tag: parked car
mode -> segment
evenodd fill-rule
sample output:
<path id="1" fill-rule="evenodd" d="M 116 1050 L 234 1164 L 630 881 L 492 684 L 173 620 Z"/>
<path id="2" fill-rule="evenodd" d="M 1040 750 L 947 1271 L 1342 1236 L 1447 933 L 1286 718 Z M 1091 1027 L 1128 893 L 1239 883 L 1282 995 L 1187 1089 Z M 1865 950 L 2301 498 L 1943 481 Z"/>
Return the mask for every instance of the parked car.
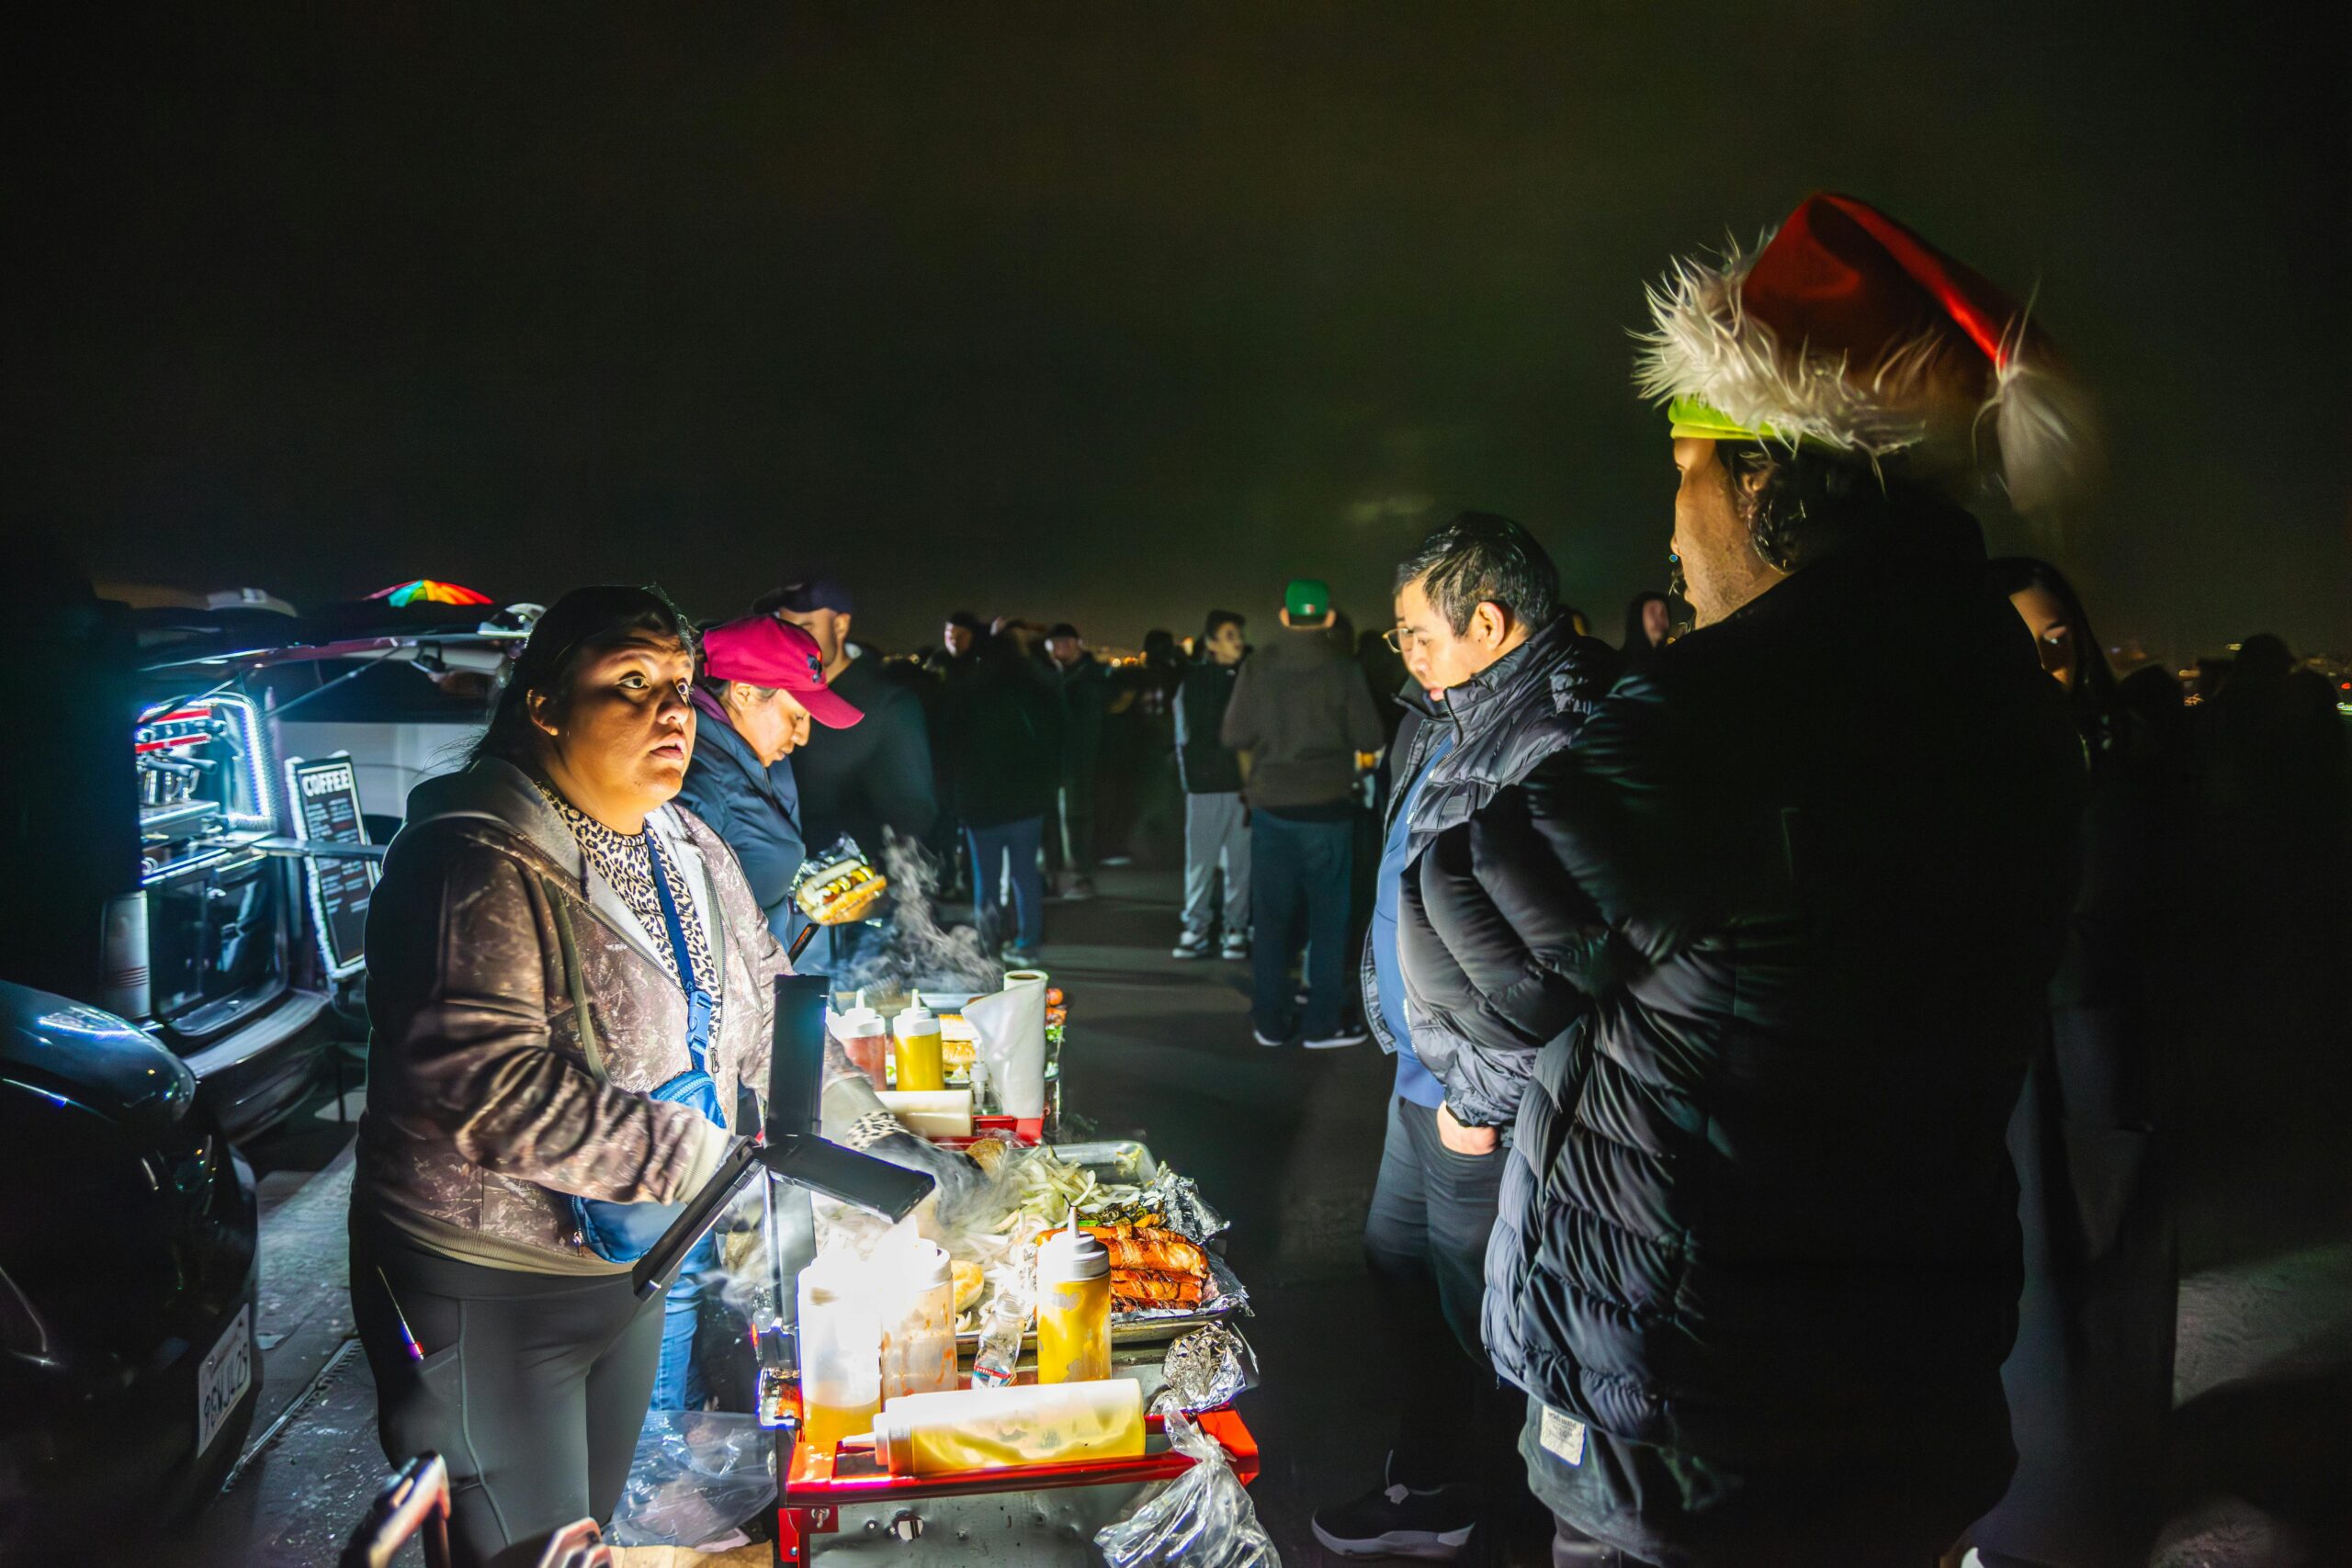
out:
<path id="1" fill-rule="evenodd" d="M 119 1561 L 103 1548 L 127 1532 L 154 1530 L 214 1493 L 241 1450 L 252 1420 L 262 1376 L 254 1335 L 258 1221 L 252 1177 L 198 1097 L 196 1077 L 176 1055 L 126 1021 L 62 997 L 0 981 L 0 1562 L 21 1563 L 70 1553 L 75 1562 Z"/>

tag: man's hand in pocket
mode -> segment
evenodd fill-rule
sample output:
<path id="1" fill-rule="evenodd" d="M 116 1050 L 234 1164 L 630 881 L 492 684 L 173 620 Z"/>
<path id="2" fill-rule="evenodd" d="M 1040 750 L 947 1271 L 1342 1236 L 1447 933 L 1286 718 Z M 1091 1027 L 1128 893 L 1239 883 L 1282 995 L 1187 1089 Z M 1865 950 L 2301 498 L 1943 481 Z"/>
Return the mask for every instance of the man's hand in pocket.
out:
<path id="1" fill-rule="evenodd" d="M 1441 1142 L 1449 1152 L 1466 1156 L 1480 1156 L 1492 1154 L 1498 1145 L 1498 1131 L 1492 1127 L 1466 1127 L 1455 1119 L 1449 1107 L 1442 1104 L 1437 1111 L 1436 1123 Z"/>

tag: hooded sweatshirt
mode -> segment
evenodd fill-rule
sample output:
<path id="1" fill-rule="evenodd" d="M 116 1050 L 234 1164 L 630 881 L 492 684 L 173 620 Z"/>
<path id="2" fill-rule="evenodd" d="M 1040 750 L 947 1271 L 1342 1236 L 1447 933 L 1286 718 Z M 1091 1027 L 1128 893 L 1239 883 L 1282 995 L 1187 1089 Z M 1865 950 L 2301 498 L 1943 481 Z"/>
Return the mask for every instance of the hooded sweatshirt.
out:
<path id="1" fill-rule="evenodd" d="M 1251 807 L 1279 816 L 1343 807 L 1355 783 L 1357 754 L 1380 750 L 1387 734 L 1359 667 L 1321 631 L 1286 627 L 1241 665 L 1220 729 L 1224 746 L 1250 755 L 1244 794 Z"/>
<path id="2" fill-rule="evenodd" d="M 647 1092 L 688 1068 L 686 1003 L 658 930 L 650 930 L 596 869 L 531 777 L 507 761 L 487 758 L 412 791 L 407 822 L 390 847 L 368 920 L 370 1101 L 359 1126 L 354 1213 L 385 1221 L 425 1247 L 466 1262 L 541 1273 L 624 1272 L 585 1247 L 571 1224 L 571 1195 L 620 1202 L 682 1201 L 717 1170 L 731 1135 L 687 1106 L 653 1102 Z M 647 828 L 683 873 L 719 976 L 718 1028 L 707 1061 L 722 1107 L 734 1107 L 738 1083 L 765 1087 L 775 978 L 790 969 L 729 849 L 691 812 L 668 805 L 649 815 Z"/>

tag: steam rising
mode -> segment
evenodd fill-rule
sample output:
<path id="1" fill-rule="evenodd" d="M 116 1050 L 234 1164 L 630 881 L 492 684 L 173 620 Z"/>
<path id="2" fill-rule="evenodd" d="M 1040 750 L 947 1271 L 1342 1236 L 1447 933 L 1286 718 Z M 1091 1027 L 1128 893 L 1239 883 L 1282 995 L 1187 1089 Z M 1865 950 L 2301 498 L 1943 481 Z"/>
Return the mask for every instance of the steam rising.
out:
<path id="1" fill-rule="evenodd" d="M 1004 969 L 984 942 L 981 933 L 970 927 L 941 928 L 934 907 L 939 877 L 928 855 L 913 842 L 886 829 L 880 856 L 895 904 L 894 914 L 860 958 L 831 980 L 836 992 L 862 987 L 877 993 L 902 992 L 911 987 L 989 994 L 1001 988 Z"/>

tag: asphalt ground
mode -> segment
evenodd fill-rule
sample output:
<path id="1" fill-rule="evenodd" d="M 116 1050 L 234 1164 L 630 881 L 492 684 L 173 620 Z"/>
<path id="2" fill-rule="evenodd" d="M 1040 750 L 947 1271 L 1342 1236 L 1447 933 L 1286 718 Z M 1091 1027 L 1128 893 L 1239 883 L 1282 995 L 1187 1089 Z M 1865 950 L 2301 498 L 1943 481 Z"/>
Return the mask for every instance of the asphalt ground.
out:
<path id="1" fill-rule="evenodd" d="M 1246 964 L 1173 960 L 1175 876 L 1167 873 L 1105 870 L 1100 898 L 1050 906 L 1045 964 L 1070 997 L 1070 1033 L 1064 1057 L 1066 1111 L 1099 1136 L 1136 1136 L 1199 1183 L 1232 1222 L 1227 1257 L 1254 1298 L 1249 1332 L 1267 1381 L 1240 1403 L 1266 1454 L 1254 1500 L 1287 1562 L 1322 1562 L 1307 1522 L 1316 1505 L 1361 1492 L 1377 1478 L 1391 1416 L 1383 1391 L 1387 1371 L 1416 1348 L 1393 1342 L 1376 1312 L 1360 1255 L 1360 1228 L 1376 1168 L 1392 1062 L 1372 1045 L 1317 1053 L 1255 1046 L 1248 1028 Z M 2185 1164 L 2184 1277 L 2171 1520 L 2151 1562 L 2158 1568 L 2315 1568 L 2352 1561 L 2344 1479 L 2352 1468 L 2352 1169 L 2324 1115 L 2269 1116 L 2256 1094 L 2246 1115 L 2209 1115 Z M 173 1531 L 174 1562 L 225 1567 L 328 1564 L 386 1467 L 375 1437 L 372 1385 L 350 1337 L 343 1233 L 348 1158 L 303 1172 L 341 1145 L 322 1122 L 266 1149 L 263 1269 L 264 1400 L 234 1484 L 191 1524 Z M 1544 1560 L 1498 1540 L 1479 1552 L 1484 1562 Z"/>

